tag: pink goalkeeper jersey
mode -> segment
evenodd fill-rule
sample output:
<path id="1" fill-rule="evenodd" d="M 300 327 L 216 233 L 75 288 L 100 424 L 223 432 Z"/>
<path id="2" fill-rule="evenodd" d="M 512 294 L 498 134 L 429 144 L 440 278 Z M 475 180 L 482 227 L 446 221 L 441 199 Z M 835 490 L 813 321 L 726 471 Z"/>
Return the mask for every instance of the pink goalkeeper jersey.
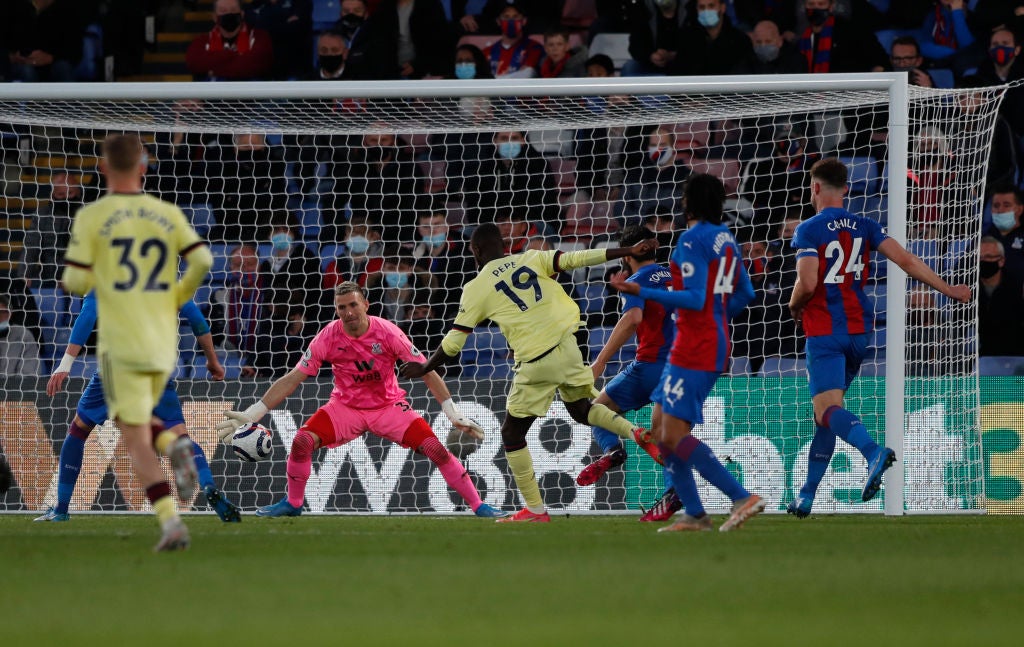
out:
<path id="1" fill-rule="evenodd" d="M 332 364 L 335 386 L 330 399 L 357 409 L 375 409 L 388 406 L 404 398 L 406 393 L 398 384 L 395 369 L 397 361 L 425 362 L 423 355 L 396 325 L 384 319 L 370 316 L 368 331 L 356 339 L 348 335 L 341 320 L 335 320 L 323 328 L 315 337 L 296 368 L 309 376 L 315 376 L 324 362 Z"/>

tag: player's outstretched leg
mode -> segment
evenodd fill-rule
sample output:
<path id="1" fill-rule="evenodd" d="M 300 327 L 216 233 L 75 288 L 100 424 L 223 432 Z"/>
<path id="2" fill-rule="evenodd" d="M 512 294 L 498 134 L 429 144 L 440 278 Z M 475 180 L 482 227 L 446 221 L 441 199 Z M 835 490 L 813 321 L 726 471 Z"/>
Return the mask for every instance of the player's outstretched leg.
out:
<path id="1" fill-rule="evenodd" d="M 265 517 L 298 516 L 302 514 L 302 509 L 306 484 L 311 472 L 312 455 L 318 444 L 318 438 L 304 428 L 299 430 L 292 442 L 291 452 L 288 457 L 286 470 L 287 476 L 287 497 L 272 505 L 259 508 L 256 512 L 257 516 Z"/>
<path id="2" fill-rule="evenodd" d="M 437 467 L 448 485 L 456 490 L 473 511 L 476 516 L 486 518 L 507 518 L 508 513 L 494 508 L 483 502 L 467 471 L 456 457 L 440 443 L 427 422 L 422 419 L 416 419 L 405 432 L 404 442 L 417 446 L 416 450 L 431 460 Z"/>
<path id="3" fill-rule="evenodd" d="M 34 521 L 44 521 L 61 522 L 70 520 L 69 506 L 80 472 L 83 461 L 85 444 L 94 426 L 88 424 L 76 416 L 71 423 L 65 439 L 61 446 L 56 504 Z"/>
<path id="4" fill-rule="evenodd" d="M 628 457 L 626 451 L 621 443 L 616 442 L 617 446 L 613 449 L 606 451 L 597 459 L 582 469 L 576 479 L 576 483 L 581 486 L 587 486 L 595 483 L 609 470 L 624 464 Z"/>
<path id="5" fill-rule="evenodd" d="M 609 430 L 622 438 L 632 438 L 653 459 L 660 464 L 662 460 L 656 444 L 648 430 L 635 426 L 627 420 L 603 404 L 589 403 L 589 407 L 586 413 L 586 420 L 582 421 L 594 427 L 598 427 Z M 577 403 L 566 403 L 568 407 Z M 570 414 L 574 413 L 570 407 Z"/>
<path id="6" fill-rule="evenodd" d="M 787 513 L 792 514 L 799 518 L 806 518 L 810 514 L 815 496 L 820 483 L 829 465 L 834 452 L 836 437 L 834 433 L 819 423 L 816 427 L 815 433 L 809 448 L 808 466 L 807 477 L 797 496 L 787 505 Z"/>

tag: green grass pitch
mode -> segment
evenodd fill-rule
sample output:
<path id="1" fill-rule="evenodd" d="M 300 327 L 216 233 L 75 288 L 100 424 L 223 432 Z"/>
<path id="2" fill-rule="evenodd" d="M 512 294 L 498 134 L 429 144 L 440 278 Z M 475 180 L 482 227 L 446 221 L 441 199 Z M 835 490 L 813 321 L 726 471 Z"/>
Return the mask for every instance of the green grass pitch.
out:
<path id="1" fill-rule="evenodd" d="M 638 523 L 634 517 L 557 517 L 548 525 L 504 526 L 473 518 L 403 517 L 312 517 L 266 520 L 246 516 L 240 525 L 221 524 L 214 516 L 189 516 L 194 545 L 187 553 L 151 554 L 158 533 L 153 517 L 76 515 L 66 524 L 40 524 L 23 515 L 0 515 L 0 645 L 218 645 L 356 645 L 727 645 L 1024 645 L 1024 517 L 941 517 L 817 516 L 803 521 L 773 515 L 757 518 L 735 533 L 656 534 L 656 525 Z"/>

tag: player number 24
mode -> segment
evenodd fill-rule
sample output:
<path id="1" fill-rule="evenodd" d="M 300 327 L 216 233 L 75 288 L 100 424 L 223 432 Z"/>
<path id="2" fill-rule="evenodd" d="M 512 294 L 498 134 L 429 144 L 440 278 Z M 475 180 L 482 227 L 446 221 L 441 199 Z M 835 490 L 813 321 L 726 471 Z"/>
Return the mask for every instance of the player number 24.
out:
<path id="1" fill-rule="evenodd" d="M 148 261 L 151 255 L 155 257 L 152 268 L 149 273 L 144 287 L 144 291 L 164 291 L 169 288 L 169 284 L 158 280 L 161 273 L 167 261 L 167 246 L 162 240 L 154 238 L 145 240 L 139 245 L 138 256 L 143 260 Z M 131 238 L 117 238 L 111 240 L 111 246 L 121 248 L 121 255 L 119 259 L 119 265 L 128 271 L 128 279 L 114 283 L 114 289 L 121 291 L 125 291 L 133 289 L 139 281 L 140 275 L 139 269 L 132 258 L 132 251 L 136 241 Z"/>
<path id="2" fill-rule="evenodd" d="M 853 274 L 856 281 L 861 279 L 864 266 L 861 252 L 863 244 L 863 238 L 856 237 L 851 240 L 851 253 L 849 259 L 845 259 L 845 254 L 840 242 L 834 240 L 829 243 L 825 250 L 825 257 L 830 260 L 835 259 L 831 265 L 824 279 L 824 284 L 843 284 L 847 274 Z M 846 263 L 845 269 L 841 269 L 845 261 Z"/>
<path id="3" fill-rule="evenodd" d="M 527 290 L 532 289 L 534 294 L 534 301 L 538 302 L 543 298 L 542 289 L 539 283 L 537 274 L 531 269 L 527 267 L 522 267 L 511 274 L 511 287 L 504 280 L 495 285 L 495 290 L 503 293 L 522 311 L 526 311 L 529 307 L 512 288 L 513 287 L 519 290 Z"/>

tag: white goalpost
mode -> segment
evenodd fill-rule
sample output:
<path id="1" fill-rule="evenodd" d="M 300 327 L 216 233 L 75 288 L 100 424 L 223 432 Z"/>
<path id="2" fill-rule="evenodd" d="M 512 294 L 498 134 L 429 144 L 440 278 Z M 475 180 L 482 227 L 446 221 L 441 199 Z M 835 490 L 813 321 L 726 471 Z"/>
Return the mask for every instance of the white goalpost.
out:
<path id="1" fill-rule="evenodd" d="M 276 434 L 273 459 L 245 464 L 217 443 L 213 427 L 227 408 L 248 404 L 293 365 L 314 333 L 331 318 L 331 287 L 348 278 L 363 283 L 377 314 L 398 322 L 423 352 L 432 352 L 455 314 L 461 286 L 476 274 L 466 236 L 480 222 L 499 222 L 513 252 L 530 246 L 568 250 L 614 245 L 623 226 L 640 224 L 658 231 L 663 261 L 681 227 L 680 188 L 688 174 L 711 172 L 727 185 L 729 223 L 741 244 L 758 296 L 734 324 L 734 360 L 705 405 L 706 423 L 695 431 L 751 489 L 769 500 L 769 511 L 782 512 L 804 478 L 813 430 L 801 336 L 784 307 L 796 276 L 791 229 L 810 214 L 805 173 L 816 158 L 839 157 L 850 169 L 849 209 L 873 218 L 950 282 L 977 285 L 977 260 L 992 134 L 1005 87 L 938 91 L 908 86 L 905 73 L 737 77 L 381 82 L 22 84 L 0 85 L 5 193 L 0 201 L 7 224 L 12 303 L 37 342 L 39 362 L 0 378 L 0 447 L 14 470 L 17 486 L 0 499 L 0 512 L 34 511 L 54 504 L 62 440 L 95 363 L 88 343 L 62 393 L 47 397 L 45 383 L 63 353 L 81 303 L 61 292 L 55 269 L 75 207 L 99 196 L 98 143 L 109 132 L 139 132 L 148 149 L 147 191 L 180 205 L 215 251 L 216 267 L 195 301 L 209 320 L 227 380 L 213 381 L 193 333 L 183 321 L 176 382 L 189 432 L 206 453 L 219 486 L 247 512 L 284 496 L 286 454 L 298 427 L 331 393 L 329 371 L 309 381 L 262 422 Z M 884 496 L 864 505 L 858 498 L 867 465 L 841 442 L 815 502 L 815 512 L 954 513 L 985 511 L 979 410 L 975 303 L 960 305 L 923 290 L 879 256 L 866 287 L 876 322 L 869 357 L 849 393 L 849 407 L 899 458 L 885 478 Z M 426 459 L 369 435 L 345 446 L 316 453 L 305 498 L 312 513 L 453 513 L 465 508 Z M 558 400 L 528 436 L 546 503 L 554 510 L 575 513 L 633 513 L 662 492 L 661 470 L 633 445 L 627 463 L 593 486 L 578 487 L 573 479 L 601 450 Z M 520 502 L 497 433 L 513 368 L 498 328 L 480 326 L 445 379 L 463 410 L 488 430 L 480 446 L 449 440 L 490 505 L 513 509 Z M 92 432 L 70 511 L 132 511 L 147 505 L 132 481 L 117 431 L 109 421 Z M 594 359 L 618 318 L 618 298 L 604 289 L 610 265 L 558 277 L 580 306 L 586 356 Z M 443 441 L 451 427 L 420 381 L 399 381 Z M 727 500 L 697 479 L 710 510 L 727 508 Z M 599 388 L 631 359 L 631 344 L 598 381 Z M 649 423 L 649 407 L 630 414 Z"/>

